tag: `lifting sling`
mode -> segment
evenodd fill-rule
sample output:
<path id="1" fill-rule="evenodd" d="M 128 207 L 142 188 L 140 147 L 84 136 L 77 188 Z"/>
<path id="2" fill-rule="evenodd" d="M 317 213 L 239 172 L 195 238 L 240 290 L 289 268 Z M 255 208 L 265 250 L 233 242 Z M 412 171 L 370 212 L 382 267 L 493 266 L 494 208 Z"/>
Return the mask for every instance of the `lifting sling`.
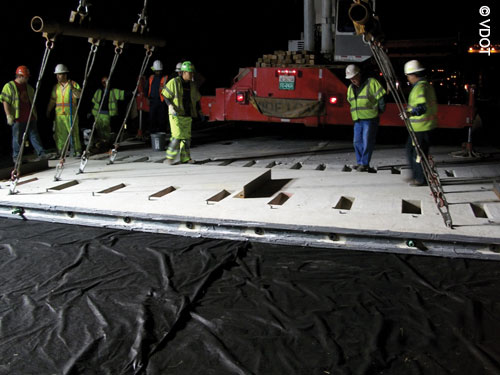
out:
<path id="1" fill-rule="evenodd" d="M 135 89 L 134 89 L 132 97 L 128 105 L 126 113 L 119 131 L 115 140 L 113 149 L 109 152 L 110 154 L 109 164 L 113 164 L 116 158 L 119 146 L 129 115 L 137 95 L 138 88 L 141 83 L 141 79 L 144 74 L 147 67 L 155 47 L 145 46 L 146 50 L 145 56 L 142 64 L 136 85 Z"/>
<path id="2" fill-rule="evenodd" d="M 123 51 L 123 43 L 121 44 L 115 41 L 115 54 L 113 59 L 103 95 L 102 96 L 97 114 L 101 113 L 102 108 L 105 101 L 107 97 L 109 91 L 111 79 L 116 67 L 118 60 L 121 55 Z M 89 152 L 97 124 L 98 120 L 98 114 L 94 120 L 87 146 L 84 152 L 82 153 L 80 165 L 78 173 L 83 173 L 86 165 L 88 161 Z"/>
<path id="3" fill-rule="evenodd" d="M 59 181 L 61 177 L 62 172 L 64 168 L 65 159 L 71 142 L 75 124 L 78 118 L 78 114 L 82 100 L 82 97 L 88 82 L 88 79 L 92 70 L 95 60 L 97 50 L 99 45 L 99 41 L 95 41 L 91 38 L 90 40 L 91 45 L 89 54 L 87 60 L 82 88 L 80 98 L 77 105 L 76 110 L 71 115 L 71 124 L 66 141 L 61 151 L 60 159 L 58 164 L 56 167 L 56 172 L 54 178 L 55 181 Z M 72 104 L 72 95 L 70 92 L 70 100 Z"/>
<path id="4" fill-rule="evenodd" d="M 14 168 L 11 173 L 11 182 L 9 194 L 15 194 L 19 192 L 16 189 L 20 176 L 20 167 L 22 163 L 22 159 L 24 150 L 24 147 L 31 123 L 31 121 L 37 98 L 40 87 L 41 80 L 44 74 L 50 54 L 54 46 L 54 40 L 49 38 L 48 36 L 45 36 L 47 40 L 45 44 L 46 48 L 44 53 L 35 91 L 28 118 L 26 128 L 24 132 L 18 155 L 15 163 Z"/>

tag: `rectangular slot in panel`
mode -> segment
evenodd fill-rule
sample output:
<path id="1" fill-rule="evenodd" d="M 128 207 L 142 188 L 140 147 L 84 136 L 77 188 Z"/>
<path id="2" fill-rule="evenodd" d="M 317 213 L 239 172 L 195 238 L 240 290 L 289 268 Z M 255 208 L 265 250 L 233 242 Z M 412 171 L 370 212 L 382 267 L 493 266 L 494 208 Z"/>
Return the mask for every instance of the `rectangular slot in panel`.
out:
<path id="1" fill-rule="evenodd" d="M 122 183 L 117 185 L 116 185 L 106 189 L 99 191 L 98 194 L 108 194 L 116 191 L 125 187 L 126 187 L 126 185 Z"/>
<path id="2" fill-rule="evenodd" d="M 225 198 L 231 195 L 231 193 L 226 190 L 222 190 L 222 191 L 207 199 L 206 202 L 208 204 L 213 204 L 219 202 Z"/>
<path id="3" fill-rule="evenodd" d="M 421 201 L 417 200 L 402 200 L 402 213 L 407 214 L 421 215 L 422 214 L 421 205 Z"/>
<path id="4" fill-rule="evenodd" d="M 270 201 L 269 200 L 268 205 L 272 205 L 270 206 L 276 205 L 280 206 L 284 204 L 291 196 L 291 194 L 284 193 L 280 193 L 274 198 Z"/>
<path id="5" fill-rule="evenodd" d="M 21 185 L 33 182 L 38 180 L 38 178 L 34 177 L 36 178 L 33 178 L 19 182 L 18 182 L 17 186 L 18 184 L 18 186 Z"/>
<path id="6" fill-rule="evenodd" d="M 355 198 L 351 197 L 349 197 L 341 196 L 334 208 L 340 210 L 351 210 L 352 206 L 354 202 Z"/>
<path id="7" fill-rule="evenodd" d="M 172 186 L 171 186 L 157 192 L 153 194 L 148 197 L 148 200 L 157 199 L 162 197 L 176 190 L 176 188 Z"/>
<path id="8" fill-rule="evenodd" d="M 476 218 L 488 218 L 488 216 L 484 208 L 484 204 L 470 203 L 471 208 Z"/>
<path id="9" fill-rule="evenodd" d="M 68 182 L 52 187 L 47 189 L 47 191 L 60 191 L 65 189 L 79 184 L 80 183 L 76 180 L 73 180 Z"/>

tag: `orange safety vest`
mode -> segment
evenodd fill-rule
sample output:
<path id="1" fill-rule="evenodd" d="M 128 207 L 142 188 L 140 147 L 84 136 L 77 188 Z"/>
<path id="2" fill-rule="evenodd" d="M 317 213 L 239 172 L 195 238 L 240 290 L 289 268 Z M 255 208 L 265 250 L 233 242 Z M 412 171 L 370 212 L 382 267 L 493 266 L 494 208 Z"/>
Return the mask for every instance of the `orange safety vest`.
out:
<path id="1" fill-rule="evenodd" d="M 150 108 L 149 105 L 149 101 L 145 94 L 144 90 L 145 92 L 146 77 L 141 75 L 136 98 L 136 102 L 138 111 L 140 111 L 149 112 Z"/>
<path id="2" fill-rule="evenodd" d="M 160 98 L 162 102 L 164 101 L 164 97 L 161 94 L 161 92 L 168 80 L 168 75 L 166 75 L 162 77 L 160 81 L 160 89 L 159 87 Z M 155 75 L 151 75 L 149 79 L 148 97 L 152 96 L 151 95 L 151 86 Z"/>

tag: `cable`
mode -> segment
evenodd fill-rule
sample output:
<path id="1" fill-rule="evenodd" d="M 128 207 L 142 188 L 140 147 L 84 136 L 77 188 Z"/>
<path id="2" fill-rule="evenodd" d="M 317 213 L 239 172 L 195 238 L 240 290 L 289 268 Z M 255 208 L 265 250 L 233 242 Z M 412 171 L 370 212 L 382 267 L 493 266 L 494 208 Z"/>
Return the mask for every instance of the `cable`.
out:
<path id="1" fill-rule="evenodd" d="M 23 135 L 22 141 L 20 146 L 20 150 L 15 163 L 14 168 L 11 173 L 11 184 L 9 194 L 17 194 L 16 188 L 20 177 L 20 167 L 22 163 L 22 159 L 27 135 L 29 132 L 32 117 L 39 91 L 40 87 L 41 80 L 44 74 L 50 54 L 54 46 L 54 42 L 47 37 L 45 45 L 46 46 L 42 61 L 40 70 L 32 103 L 31 104 L 30 112 L 28 118 L 26 128 Z"/>
<path id="2" fill-rule="evenodd" d="M 410 120 L 406 111 L 407 103 L 405 99 L 404 94 L 401 88 L 397 83 L 397 78 L 391 62 L 388 56 L 379 44 L 372 40 L 369 43 L 374 57 L 389 86 L 391 92 L 397 105 L 401 117 L 404 122 L 407 129 L 413 145 L 415 148 L 419 159 L 427 182 L 438 209 L 447 227 L 453 228 L 453 224 L 451 215 L 449 211 L 449 207 L 439 176 L 434 167 L 434 164 L 431 157 L 426 155 L 421 148 Z"/>
<path id="3" fill-rule="evenodd" d="M 54 178 L 55 181 L 59 181 L 64 168 L 65 158 L 69 148 L 75 124 L 78 119 L 78 114 L 82 100 L 81 99 L 87 85 L 90 74 L 94 65 L 96 55 L 100 41 L 90 40 L 91 45 L 85 69 L 84 80 L 82 86 L 81 94 L 77 106 L 75 113 L 70 115 L 71 117 L 71 126 L 67 137 L 64 145 L 61 151 L 60 157 L 60 161 L 56 167 L 56 172 Z M 72 102 L 73 98 L 70 92 L 70 101 Z"/>
<path id="4" fill-rule="evenodd" d="M 89 151 L 91 146 L 99 115 L 101 112 L 104 103 L 109 91 L 111 79 L 117 65 L 119 57 L 120 57 L 123 51 L 123 43 L 121 44 L 115 41 L 115 54 L 111 66 L 104 92 L 102 96 L 98 111 L 95 117 L 93 125 L 91 131 L 86 149 L 81 156 L 81 160 L 79 169 L 78 174 L 83 173 L 87 163 L 88 163 L 88 159 Z"/>
<path id="5" fill-rule="evenodd" d="M 139 86 L 141 82 L 141 78 L 144 74 L 149 63 L 151 57 L 155 47 L 145 46 L 146 50 L 146 53 L 141 67 L 136 86 L 134 90 L 130 101 L 128 105 L 126 113 L 114 143 L 114 148 L 110 152 L 110 159 L 108 164 L 113 164 L 116 158 L 120 142 L 120 140 L 134 102 L 136 100 L 136 96 Z"/>

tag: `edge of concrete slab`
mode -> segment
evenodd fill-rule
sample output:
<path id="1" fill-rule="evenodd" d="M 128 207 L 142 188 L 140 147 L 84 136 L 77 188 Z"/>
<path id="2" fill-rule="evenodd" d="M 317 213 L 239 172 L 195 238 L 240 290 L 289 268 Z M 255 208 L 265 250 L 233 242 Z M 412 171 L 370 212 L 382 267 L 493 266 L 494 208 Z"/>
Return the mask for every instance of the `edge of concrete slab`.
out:
<path id="1" fill-rule="evenodd" d="M 492 237 L 475 237 L 451 234 L 434 234 L 414 232 L 405 233 L 386 230 L 356 230 L 334 227 L 288 225 L 259 222 L 203 218 L 177 215 L 145 214 L 106 210 L 84 210 L 72 207 L 37 204 L 28 204 L 0 201 L 0 213 L 1 217 L 99 227 L 197 237 L 261 242 L 335 249 L 387 252 L 412 255 L 426 255 L 446 257 L 500 260 L 500 239 Z"/>

